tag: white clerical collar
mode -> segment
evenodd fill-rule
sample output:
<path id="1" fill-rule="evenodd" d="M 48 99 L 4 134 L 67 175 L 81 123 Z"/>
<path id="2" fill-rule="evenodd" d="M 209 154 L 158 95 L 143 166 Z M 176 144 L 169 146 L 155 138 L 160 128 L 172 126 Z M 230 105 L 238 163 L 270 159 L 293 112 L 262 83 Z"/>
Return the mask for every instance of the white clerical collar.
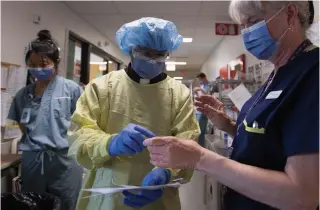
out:
<path id="1" fill-rule="evenodd" d="M 150 84 L 150 80 L 148 79 L 140 78 L 140 82 L 138 83 L 143 84 Z"/>

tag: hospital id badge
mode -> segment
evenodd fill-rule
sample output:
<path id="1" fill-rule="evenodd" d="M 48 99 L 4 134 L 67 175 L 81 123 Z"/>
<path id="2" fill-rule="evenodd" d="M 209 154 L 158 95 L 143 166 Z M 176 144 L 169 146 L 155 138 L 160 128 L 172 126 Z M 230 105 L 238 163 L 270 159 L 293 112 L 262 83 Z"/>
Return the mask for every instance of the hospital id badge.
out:
<path id="1" fill-rule="evenodd" d="M 30 121 L 31 109 L 32 108 L 24 108 L 22 112 L 22 117 L 21 115 L 20 123 L 26 124 L 27 123 Z"/>

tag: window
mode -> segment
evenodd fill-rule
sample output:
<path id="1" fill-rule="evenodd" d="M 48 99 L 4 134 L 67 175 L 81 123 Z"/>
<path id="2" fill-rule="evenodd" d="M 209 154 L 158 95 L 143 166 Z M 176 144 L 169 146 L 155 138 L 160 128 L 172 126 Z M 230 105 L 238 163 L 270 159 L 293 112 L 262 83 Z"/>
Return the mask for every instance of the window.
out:
<path id="1" fill-rule="evenodd" d="M 101 49 L 91 44 L 79 36 L 70 31 L 69 33 L 68 52 L 67 74 L 67 78 L 73 80 L 79 84 L 87 84 L 92 80 L 96 78 L 104 75 L 111 71 L 115 71 L 120 69 L 120 63 L 114 58 Z"/>
<path id="2" fill-rule="evenodd" d="M 90 81 L 94 79 L 102 76 L 107 73 L 108 65 L 108 63 L 104 58 L 97 55 L 93 53 L 90 53 Z"/>
<path id="3" fill-rule="evenodd" d="M 117 62 L 113 61 L 110 59 L 108 62 L 108 72 L 119 70 L 119 64 Z"/>
<path id="4" fill-rule="evenodd" d="M 82 48 L 81 43 L 82 42 L 78 41 L 72 37 L 69 38 L 68 53 L 67 73 L 67 78 L 74 81 L 79 84 L 80 83 L 81 71 L 81 56 Z"/>
<path id="5" fill-rule="evenodd" d="M 120 65 L 121 64 L 110 57 L 112 56 L 109 55 L 104 51 L 95 46 L 92 45 L 91 47 L 90 54 L 90 82 L 93 78 L 94 79 L 108 73 L 109 72 L 119 70 Z"/>

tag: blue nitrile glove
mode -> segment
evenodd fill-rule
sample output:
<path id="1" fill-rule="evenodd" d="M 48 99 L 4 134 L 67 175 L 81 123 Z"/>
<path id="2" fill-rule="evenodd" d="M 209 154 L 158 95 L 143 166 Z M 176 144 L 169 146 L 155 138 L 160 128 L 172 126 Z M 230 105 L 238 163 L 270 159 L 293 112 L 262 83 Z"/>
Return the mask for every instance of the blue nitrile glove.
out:
<path id="1" fill-rule="evenodd" d="M 108 151 L 110 156 L 129 155 L 131 155 L 137 153 L 142 152 L 144 148 L 143 142 L 145 138 L 145 137 L 150 138 L 155 137 L 155 136 L 152 132 L 145 128 L 141 126 L 129 123 L 117 136 L 116 136 L 111 139 L 109 145 Z"/>
<path id="2" fill-rule="evenodd" d="M 123 203 L 128 206 L 133 208 L 137 208 L 142 207 L 155 201 L 161 197 L 162 197 L 163 193 L 163 189 L 160 189 L 156 190 L 141 190 L 136 194 L 134 194 L 128 191 L 122 191 L 125 196 Z M 151 186 L 167 184 L 170 180 L 170 171 L 166 169 L 158 168 L 156 168 L 147 174 L 144 179 L 142 183 L 142 186 Z"/>

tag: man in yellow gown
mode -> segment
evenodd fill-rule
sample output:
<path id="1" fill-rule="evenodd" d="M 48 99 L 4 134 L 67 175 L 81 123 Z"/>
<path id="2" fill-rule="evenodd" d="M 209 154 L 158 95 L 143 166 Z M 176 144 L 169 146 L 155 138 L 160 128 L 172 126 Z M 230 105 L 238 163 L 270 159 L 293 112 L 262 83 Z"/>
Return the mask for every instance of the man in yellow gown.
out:
<path id="1" fill-rule="evenodd" d="M 94 80 L 87 85 L 83 94 L 78 101 L 76 109 L 72 117 L 73 130 L 69 129 L 70 156 L 74 155 L 79 163 L 88 170 L 84 181 L 83 188 L 112 187 L 118 185 L 140 185 L 144 186 L 166 184 L 177 178 L 182 178 L 186 181 L 190 180 L 193 171 L 155 168 L 149 161 L 149 151 L 143 147 L 143 142 L 145 138 L 156 136 L 176 136 L 180 138 L 196 140 L 200 132 L 195 115 L 190 91 L 186 86 L 171 78 L 164 73 L 166 59 L 170 52 L 177 49 L 183 39 L 178 33 L 175 26 L 172 22 L 155 18 L 143 18 L 126 24 L 119 29 L 116 38 L 123 53 L 131 56 L 131 62 L 128 68 L 124 70 L 115 71 Z M 159 190 L 145 190 L 135 193 L 125 191 L 123 194 L 117 194 L 93 196 L 86 192 L 82 192 L 78 202 L 77 210 L 124 210 L 128 209 L 155 210 L 181 210 L 178 190 L 173 188 L 167 188 Z"/>

